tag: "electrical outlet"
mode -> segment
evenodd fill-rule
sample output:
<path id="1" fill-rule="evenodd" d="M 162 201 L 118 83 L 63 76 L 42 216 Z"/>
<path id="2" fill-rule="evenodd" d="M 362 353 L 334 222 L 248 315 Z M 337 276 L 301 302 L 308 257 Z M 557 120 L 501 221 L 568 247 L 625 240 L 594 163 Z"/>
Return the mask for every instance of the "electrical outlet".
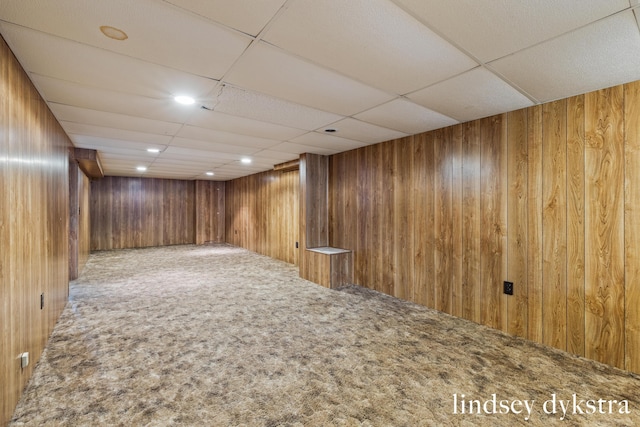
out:
<path id="1" fill-rule="evenodd" d="M 511 295 L 513 295 L 513 286 L 514 286 L 513 282 L 504 281 L 504 291 L 503 289 L 504 294 Z"/>
<path id="2" fill-rule="evenodd" d="M 26 368 L 29 364 L 29 353 L 27 352 L 23 352 L 25 353 L 21 353 L 19 357 L 20 357 L 21 367 L 22 369 Z"/>

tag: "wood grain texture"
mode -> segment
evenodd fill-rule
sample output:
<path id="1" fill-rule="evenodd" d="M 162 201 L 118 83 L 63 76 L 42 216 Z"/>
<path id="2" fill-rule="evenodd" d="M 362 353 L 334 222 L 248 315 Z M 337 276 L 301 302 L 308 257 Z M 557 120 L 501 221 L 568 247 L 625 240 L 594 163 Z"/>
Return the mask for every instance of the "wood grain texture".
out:
<path id="1" fill-rule="evenodd" d="M 462 196 L 462 227 L 460 231 L 463 247 L 462 296 L 462 317 L 480 324 L 482 296 L 480 273 L 480 173 L 481 156 L 480 151 L 481 138 L 479 120 L 463 124 L 463 155 L 462 168 L 463 174 L 462 179 L 463 183 Z"/>
<path id="2" fill-rule="evenodd" d="M 328 201 L 328 170 L 329 158 L 326 156 L 306 153 L 305 156 L 306 166 L 306 177 L 307 183 L 305 195 L 305 200 L 307 205 L 306 212 L 306 248 L 323 247 L 329 245 L 329 239 L 328 216 L 329 212 Z"/>
<path id="3" fill-rule="evenodd" d="M 585 200 L 584 195 L 585 187 L 584 154 L 584 127 L 585 123 L 584 106 L 584 96 L 582 95 L 567 99 L 567 245 L 567 351 L 584 357 L 585 347 L 585 270 L 585 230 L 584 226 L 585 210 Z"/>
<path id="4" fill-rule="evenodd" d="M 527 289 L 528 293 L 527 324 L 528 329 L 527 338 L 537 342 L 542 342 L 543 338 L 543 205 L 543 134 L 542 129 L 543 105 L 527 108 L 527 134 L 528 162 L 527 166 L 528 186 L 527 190 L 528 218 L 527 234 L 528 242 Z"/>
<path id="5" fill-rule="evenodd" d="M 393 177 L 394 196 L 393 205 L 394 209 L 393 216 L 393 235 L 391 248 L 394 252 L 393 256 L 394 266 L 394 275 L 393 282 L 398 285 L 394 287 L 394 296 L 406 300 L 413 300 L 414 288 L 414 279 L 413 275 L 414 269 L 414 242 L 412 230 L 414 213 L 413 180 L 413 138 L 404 138 L 394 141 L 393 147 L 395 163 L 394 168 L 397 172 Z"/>
<path id="6" fill-rule="evenodd" d="M 195 243 L 199 245 L 210 242 L 223 243 L 225 240 L 225 183 L 216 181 L 205 181 L 197 180 L 195 184 Z"/>
<path id="7" fill-rule="evenodd" d="M 434 165 L 435 169 L 434 178 L 434 221 L 435 241 L 434 260 L 435 272 L 434 276 L 435 298 L 435 309 L 452 314 L 453 244 L 453 231 L 452 212 L 453 194 L 452 177 L 453 173 L 452 152 L 453 147 L 450 128 L 434 131 Z"/>
<path id="8" fill-rule="evenodd" d="M 452 232 L 452 287 L 451 291 L 452 305 L 452 310 L 451 314 L 458 317 L 462 317 L 463 307 L 463 299 L 465 296 L 463 289 L 463 237 L 461 232 L 463 225 L 463 206 L 462 202 L 463 186 L 462 168 L 463 160 L 463 125 L 456 125 L 451 128 L 452 160 L 452 188 L 451 192 L 452 200 L 451 214 Z"/>
<path id="9" fill-rule="evenodd" d="M 566 170 L 567 149 L 566 100 L 561 100 L 543 105 L 543 247 L 543 280 L 542 284 L 543 310 L 543 343 L 558 348 L 566 350 L 566 329 L 567 271 L 567 249 L 566 236 L 567 218 L 566 187 L 567 183 Z"/>
<path id="10" fill-rule="evenodd" d="M 0 188 L 0 312 L 0 425 L 7 425 L 24 387 L 29 379 L 68 297 L 69 253 L 69 160 L 68 151 L 71 143 L 33 86 L 4 41 L 0 37 Z M 19 354 L 23 352 L 30 352 L 30 365 L 21 370 Z M 44 295 L 44 309 L 40 308 L 40 294 Z"/>
<path id="11" fill-rule="evenodd" d="M 625 342 L 625 369 L 635 372 L 640 374 L 640 231 L 640 81 L 625 85 L 624 93 L 625 143 L 625 232 Z"/>
<path id="12" fill-rule="evenodd" d="M 618 86 L 585 95 L 585 173 L 586 177 L 585 190 L 586 195 L 585 222 L 586 233 L 585 238 L 586 255 L 585 270 L 586 329 L 585 356 L 617 367 L 624 368 L 624 324 L 625 320 L 624 305 L 624 260 L 624 151 L 623 86 Z"/>
<path id="13" fill-rule="evenodd" d="M 434 307 L 435 301 L 435 273 L 434 240 L 435 231 L 434 224 L 434 188 L 433 184 L 434 140 L 432 133 L 418 135 L 413 137 L 414 141 L 414 183 L 413 188 L 415 212 L 413 222 L 415 230 L 414 235 L 414 301 L 429 307 Z"/>
<path id="14" fill-rule="evenodd" d="M 480 235 L 481 261 L 480 269 L 482 296 L 481 322 L 485 325 L 500 329 L 505 330 L 507 322 L 506 313 L 506 296 L 502 294 L 502 285 L 506 271 L 506 234 L 506 183 L 507 179 L 506 154 L 506 118 L 500 115 L 481 120 L 481 162 L 480 175 L 481 215 Z"/>
<path id="15" fill-rule="evenodd" d="M 195 243 L 195 181 L 171 180 L 148 178 L 106 177 L 100 180 L 92 182 L 90 196 L 91 250 L 104 250 Z"/>
<path id="16" fill-rule="evenodd" d="M 528 210 L 527 187 L 528 180 L 527 171 L 528 142 L 527 135 L 527 110 L 518 110 L 507 114 L 508 128 L 508 173 L 507 240 L 508 244 L 507 253 L 508 265 L 505 277 L 514 284 L 514 295 L 507 298 L 507 331 L 511 334 L 523 337 L 527 337 L 527 308 L 528 286 L 527 268 L 528 254 L 528 235 L 527 231 L 528 221 Z"/>
<path id="17" fill-rule="evenodd" d="M 302 251 L 304 242 L 300 238 L 299 218 L 301 213 L 299 200 L 301 187 L 299 177 L 305 172 L 302 164 L 300 169 L 285 172 L 269 171 L 225 182 L 225 242 L 290 263 L 299 265 L 299 251 L 295 246 L 298 241 Z"/>

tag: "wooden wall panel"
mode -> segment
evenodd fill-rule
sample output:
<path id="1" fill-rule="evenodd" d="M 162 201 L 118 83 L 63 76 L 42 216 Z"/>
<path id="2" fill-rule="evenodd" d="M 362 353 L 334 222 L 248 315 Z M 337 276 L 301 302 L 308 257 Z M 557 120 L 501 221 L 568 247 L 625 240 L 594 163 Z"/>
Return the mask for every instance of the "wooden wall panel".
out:
<path id="1" fill-rule="evenodd" d="M 398 172 L 394 175 L 393 185 L 394 189 L 393 194 L 394 198 L 393 203 L 394 210 L 393 217 L 393 237 L 389 240 L 397 244 L 392 244 L 394 267 L 394 274 L 393 283 L 406 284 L 402 286 L 394 286 L 394 296 L 407 300 L 413 300 L 414 288 L 414 279 L 413 275 L 414 269 L 414 257 L 410 255 L 414 253 L 414 241 L 412 231 L 414 213 L 413 178 L 413 170 L 414 164 L 413 159 L 414 145 L 413 138 L 406 138 L 394 142 L 394 151 L 396 152 L 394 169 Z"/>
<path id="2" fill-rule="evenodd" d="M 640 231 L 640 81 L 625 85 L 624 99 L 625 137 L 625 275 L 625 369 L 635 372 L 640 373 Z"/>
<path id="3" fill-rule="evenodd" d="M 640 225 L 639 216 L 640 125 L 640 83 L 634 83 L 375 145 L 332 156 L 329 173 L 330 245 L 354 249 L 354 280 L 358 284 L 423 304 L 536 341 L 640 373 L 640 317 L 637 308 L 640 303 L 639 268 Z M 514 296 L 501 293 L 504 280 L 514 281 Z M 347 214 L 354 217 L 345 222 L 337 217 Z"/>
<path id="4" fill-rule="evenodd" d="M 508 194 L 507 219 L 508 245 L 507 252 L 508 270 L 504 277 L 514 283 L 514 295 L 507 299 L 507 332 L 522 337 L 527 336 L 527 298 L 528 292 L 527 263 L 528 259 L 527 248 L 528 241 L 527 168 L 528 143 L 527 134 L 527 110 L 518 110 L 507 114 L 508 128 L 508 153 Z"/>
<path id="5" fill-rule="evenodd" d="M 413 137 L 413 183 L 412 188 L 414 203 L 413 234 L 413 254 L 414 264 L 413 301 L 431 307 L 434 303 L 434 257 L 432 252 L 434 231 L 433 218 L 433 187 L 430 183 L 433 176 L 429 173 L 432 169 L 434 147 L 432 134 L 422 134 Z M 355 277 L 356 283 L 362 283 Z"/>
<path id="6" fill-rule="evenodd" d="M 195 243 L 199 245 L 209 242 L 221 243 L 225 241 L 225 183 L 217 181 L 202 181 L 200 180 L 195 182 Z"/>
<path id="7" fill-rule="evenodd" d="M 482 297 L 481 322 L 486 325 L 505 330 L 507 322 L 506 313 L 506 299 L 502 292 L 502 285 L 506 272 L 506 260 L 507 252 L 506 237 L 507 233 L 506 224 L 506 175 L 507 171 L 506 162 L 506 118 L 502 116 L 496 116 L 481 120 L 481 140 L 480 193 L 481 199 L 480 244 L 480 278 Z"/>
<path id="8" fill-rule="evenodd" d="M 463 151 L 462 166 L 463 174 L 462 179 L 463 183 L 462 198 L 462 227 L 460 231 L 463 247 L 462 296 L 462 317 L 480 324 L 481 318 L 481 311 L 482 293 L 480 277 L 480 229 L 481 225 L 480 204 L 480 172 L 481 156 L 480 152 L 481 138 L 479 120 L 463 124 Z"/>
<path id="9" fill-rule="evenodd" d="M 69 253 L 69 162 L 68 151 L 71 143 L 4 42 L 0 37 L 0 188 L 0 309 L 0 426 L 8 423 L 24 387 L 29 379 L 68 297 Z M 21 370 L 18 354 L 23 352 L 30 352 L 30 365 Z M 44 308 L 40 307 L 40 295 L 44 295 Z"/>
<path id="10" fill-rule="evenodd" d="M 543 233 L 543 269 L 542 286 L 543 308 L 543 343 L 566 351 L 566 301 L 567 297 L 566 216 L 567 207 L 566 198 L 566 156 L 567 147 L 566 100 L 561 100 L 543 105 Z"/>
<path id="11" fill-rule="evenodd" d="M 296 247 L 296 241 L 303 247 L 299 237 L 299 220 L 301 216 L 299 199 L 301 190 L 300 181 L 301 171 L 295 170 L 286 172 L 269 171 L 225 182 L 225 242 L 287 262 L 299 265 L 299 251 Z"/>
<path id="12" fill-rule="evenodd" d="M 584 107 L 584 95 L 567 99 L 567 245 L 567 351 L 584 357 L 585 347 L 585 330 L 584 326 L 585 318 L 585 270 L 585 230 L 584 225 L 585 205 L 584 136 L 584 126 L 585 122 Z"/>
<path id="13" fill-rule="evenodd" d="M 90 179 L 80 170 L 78 177 L 78 192 L 79 196 L 78 203 L 79 212 L 78 221 L 78 274 L 81 274 L 82 270 L 87 263 L 90 253 L 90 239 L 91 235 L 90 218 Z"/>
<path id="14" fill-rule="evenodd" d="M 625 322 L 624 291 L 625 258 L 624 253 L 624 163 L 623 86 L 585 94 L 585 176 L 585 199 L 589 201 L 585 208 L 585 227 L 587 231 L 585 238 L 586 255 L 585 260 L 586 338 L 585 356 L 617 367 L 624 368 L 624 326 Z"/>
<path id="15" fill-rule="evenodd" d="M 527 195 L 528 213 L 527 226 L 528 236 L 527 289 L 528 295 L 527 304 L 527 338 L 537 342 L 542 342 L 543 336 L 543 260 L 542 256 L 543 250 L 543 195 L 543 180 L 542 119 L 543 106 L 535 106 L 527 109 L 527 172 L 528 182 Z"/>
<path id="16" fill-rule="evenodd" d="M 91 183 L 90 200 L 91 250 L 103 250 L 157 246 L 162 245 L 191 244 L 195 243 L 195 181 L 173 180 L 146 178 L 106 177 Z"/>
<path id="17" fill-rule="evenodd" d="M 452 173 L 452 154 L 453 144 L 448 143 L 451 139 L 450 131 L 452 127 L 434 131 L 434 170 L 434 229 L 435 233 L 434 240 L 435 246 L 434 257 L 434 263 L 435 309 L 452 314 L 452 295 L 453 263 L 452 251 L 453 235 L 452 208 L 453 198 Z"/>

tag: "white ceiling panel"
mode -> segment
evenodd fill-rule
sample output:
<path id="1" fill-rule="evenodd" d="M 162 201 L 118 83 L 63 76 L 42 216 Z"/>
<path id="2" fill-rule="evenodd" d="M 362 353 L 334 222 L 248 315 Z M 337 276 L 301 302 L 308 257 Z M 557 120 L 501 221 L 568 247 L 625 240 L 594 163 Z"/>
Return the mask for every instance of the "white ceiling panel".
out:
<path id="1" fill-rule="evenodd" d="M 220 79 L 253 39 L 243 34 L 229 29 L 193 14 L 185 13 L 180 9 L 152 0 L 120 0 L 98 1 L 74 0 L 31 0 L 26 2 L 22 0 L 3 0 L 0 7 L 0 17 L 21 25 L 61 37 L 147 61 L 199 75 Z M 124 40 L 115 40 L 104 35 L 100 30 L 100 26 L 111 26 L 125 32 L 128 38 Z"/>
<path id="2" fill-rule="evenodd" d="M 239 161 L 243 156 L 238 154 L 218 152 L 206 150 L 181 147 L 177 146 L 169 146 L 164 152 L 162 158 L 168 158 L 172 157 L 178 159 L 183 159 L 187 160 L 195 158 L 198 158 L 202 161 L 216 161 L 220 162 L 227 161 Z"/>
<path id="3" fill-rule="evenodd" d="M 81 124 L 100 126 L 108 128 L 150 133 L 160 135 L 175 135 L 182 126 L 181 124 L 148 119 L 121 114 L 105 112 L 51 102 L 49 105 L 56 117 L 62 122 L 71 122 Z"/>
<path id="4" fill-rule="evenodd" d="M 327 0 L 323 1 L 309 0 L 298 0 L 290 4 L 264 35 L 264 40 L 282 48 L 370 85 L 392 93 L 403 94 L 414 91 L 473 68 L 479 64 L 448 43 L 414 18 L 387 0 Z"/>
<path id="5" fill-rule="evenodd" d="M 272 18 L 285 2 L 285 0 L 262 0 L 258 1 L 252 0 L 163 0 L 167 2 L 178 6 L 214 21 L 254 36 L 258 34 Z"/>
<path id="6" fill-rule="evenodd" d="M 285 142 L 269 150 L 265 150 L 266 153 L 273 151 L 281 152 L 289 154 L 296 154 L 309 153 L 325 155 L 330 155 L 339 152 L 334 149 L 319 147 L 317 147 L 306 145 L 289 142 Z"/>
<path id="7" fill-rule="evenodd" d="M 182 138 L 175 138 L 172 144 L 172 147 L 180 147 L 201 150 L 234 154 L 243 155 L 249 155 L 259 151 L 259 149 L 240 146 L 238 145 L 231 145 L 202 140 L 198 140 Z"/>
<path id="8" fill-rule="evenodd" d="M 186 123 L 199 127 L 237 134 L 257 137 L 278 140 L 287 140 L 308 132 L 306 130 L 298 129 L 266 122 L 246 118 L 203 109 L 198 109 L 190 118 Z"/>
<path id="9" fill-rule="evenodd" d="M 184 126 L 180 131 L 177 136 L 190 139 L 213 142 L 228 145 L 242 147 L 250 147 L 255 150 L 256 149 L 268 148 L 278 144 L 281 141 L 236 134 L 192 126 Z"/>
<path id="10" fill-rule="evenodd" d="M 292 143 L 326 149 L 344 151 L 369 145 L 362 142 L 322 133 L 316 132 L 311 132 L 291 140 Z M 277 146 L 272 149 L 278 150 Z"/>
<path id="11" fill-rule="evenodd" d="M 69 135 L 74 145 L 78 147 L 98 149 L 97 146 L 101 149 L 107 149 L 109 148 L 118 149 L 139 150 L 140 153 L 148 153 L 147 157 L 152 157 L 151 154 L 146 151 L 150 146 L 150 144 L 145 142 L 139 142 L 127 140 L 121 140 L 95 136 L 69 133 Z"/>
<path id="12" fill-rule="evenodd" d="M 330 135 L 362 142 L 372 144 L 389 140 L 401 138 L 407 136 L 407 134 L 394 130 L 382 127 L 351 118 L 347 118 L 330 125 L 329 128 L 335 129 L 336 132 Z M 320 129 L 316 132 L 326 135 L 324 129 Z"/>
<path id="13" fill-rule="evenodd" d="M 273 46 L 260 42 L 248 50 L 225 78 L 230 83 L 321 110 L 343 115 L 352 115 L 393 99 L 392 95 L 291 55 Z"/>
<path id="14" fill-rule="evenodd" d="M 62 121 L 61 123 L 65 131 L 69 134 L 74 134 L 92 136 L 105 138 L 145 143 L 150 147 L 161 145 L 167 145 L 173 140 L 171 136 L 131 131 L 122 129 L 103 127 L 73 122 Z"/>
<path id="15" fill-rule="evenodd" d="M 397 4 L 438 32 L 482 61 L 487 62 L 534 45 L 590 23 L 629 7 L 629 0 L 546 0 L 524 1 L 500 0 L 483 1 L 473 0 L 392 0 Z"/>
<path id="16" fill-rule="evenodd" d="M 193 108 L 180 105 L 169 99 L 157 99 L 135 95 L 124 94 L 108 90 L 94 88 L 39 75 L 32 74 L 30 77 L 47 101 L 51 102 L 94 110 L 170 122 L 184 122 L 194 112 Z"/>
<path id="17" fill-rule="evenodd" d="M 490 72 L 483 68 L 477 68 L 454 78 L 408 95 L 410 99 L 426 107 L 461 121 L 467 121 L 521 108 L 533 105 L 533 102 Z"/>
<path id="18" fill-rule="evenodd" d="M 633 13 L 628 11 L 585 27 L 563 36 L 538 45 L 489 64 L 495 69 L 541 102 L 567 97 L 618 84 L 640 79 L 640 34 Z"/>
<path id="19" fill-rule="evenodd" d="M 175 95 L 183 94 L 204 98 L 216 85 L 217 81 L 162 66 L 153 64 L 130 57 L 7 23 L 0 23 L 0 29 L 23 66 L 30 72 L 92 87 L 115 90 L 121 92 L 157 98 L 173 99 Z"/>
<path id="20" fill-rule="evenodd" d="M 416 104 L 406 99 L 399 98 L 354 116 L 354 118 L 367 122 L 409 134 L 415 134 L 452 125 L 458 123 L 457 120 Z"/>
<path id="21" fill-rule="evenodd" d="M 261 93 L 228 85 L 224 85 L 219 94 L 207 107 L 223 113 L 242 117 L 310 131 L 343 118 L 343 116 L 300 105 Z"/>

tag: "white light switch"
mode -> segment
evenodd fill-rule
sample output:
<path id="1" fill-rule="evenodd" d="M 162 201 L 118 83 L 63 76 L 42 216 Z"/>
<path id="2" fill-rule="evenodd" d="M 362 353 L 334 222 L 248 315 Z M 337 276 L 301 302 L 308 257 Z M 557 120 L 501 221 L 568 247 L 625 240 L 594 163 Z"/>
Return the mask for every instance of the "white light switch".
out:
<path id="1" fill-rule="evenodd" d="M 25 352 L 20 354 L 21 366 L 21 368 L 24 368 L 28 366 L 29 364 L 29 353 L 27 352 Z"/>

